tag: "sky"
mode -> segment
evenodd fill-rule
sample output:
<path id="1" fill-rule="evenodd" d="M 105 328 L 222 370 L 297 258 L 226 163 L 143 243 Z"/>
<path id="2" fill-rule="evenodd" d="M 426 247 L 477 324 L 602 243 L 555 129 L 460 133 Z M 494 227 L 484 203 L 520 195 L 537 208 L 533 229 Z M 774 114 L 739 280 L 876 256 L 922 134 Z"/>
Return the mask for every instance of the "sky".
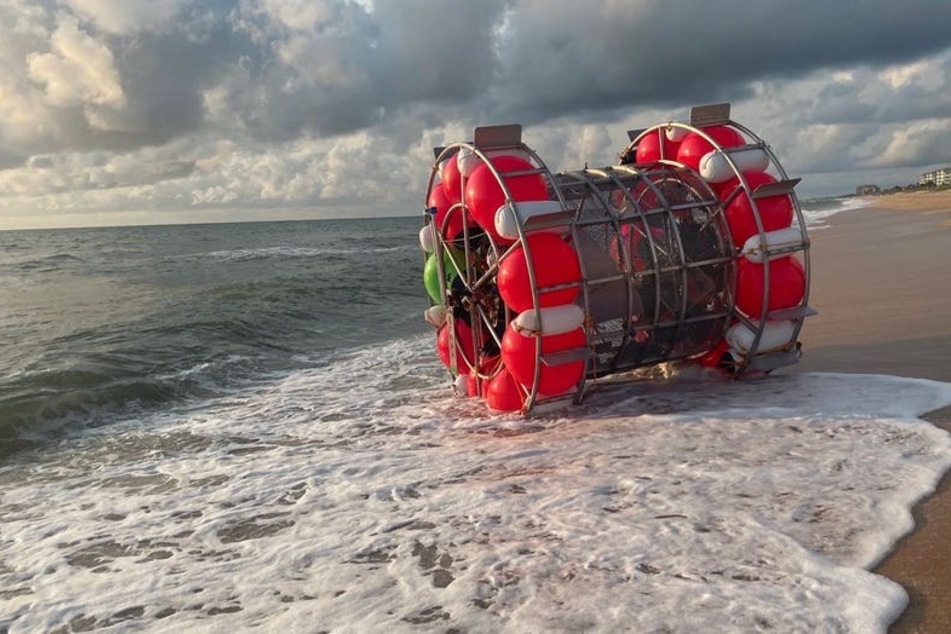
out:
<path id="1" fill-rule="evenodd" d="M 522 123 L 524 139 L 554 171 L 611 165 L 627 142 L 626 131 L 672 120 L 685 120 L 690 106 L 730 101 L 733 118 L 766 139 L 790 176 L 800 177 L 799 198 L 844 194 L 867 182 L 885 187 L 915 182 L 922 172 L 951 163 L 951 2 L 940 0 L 836 2 L 825 0 L 468 0 L 0 0 L 0 229 L 396 215 L 412 215 L 422 210 L 435 147 L 470 140 L 476 125 Z"/>

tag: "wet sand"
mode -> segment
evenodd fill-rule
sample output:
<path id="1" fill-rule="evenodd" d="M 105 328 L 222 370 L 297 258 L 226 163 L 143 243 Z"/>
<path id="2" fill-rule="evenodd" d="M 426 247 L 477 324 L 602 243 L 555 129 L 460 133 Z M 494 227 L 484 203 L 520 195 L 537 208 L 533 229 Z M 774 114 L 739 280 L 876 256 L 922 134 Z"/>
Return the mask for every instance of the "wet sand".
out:
<path id="1" fill-rule="evenodd" d="M 871 207 L 842 213 L 829 219 L 829 227 L 810 232 L 812 271 L 810 305 L 820 313 L 806 322 L 800 339 L 803 343 L 803 361 L 792 371 L 825 371 L 887 374 L 951 382 L 951 192 L 894 194 L 870 198 Z M 914 511 L 916 527 L 874 571 L 903 585 L 911 598 L 907 609 L 888 631 L 892 633 L 951 633 L 951 474 L 946 474 L 935 493 L 917 505 Z M 951 432 L 951 407 L 924 417 Z"/>

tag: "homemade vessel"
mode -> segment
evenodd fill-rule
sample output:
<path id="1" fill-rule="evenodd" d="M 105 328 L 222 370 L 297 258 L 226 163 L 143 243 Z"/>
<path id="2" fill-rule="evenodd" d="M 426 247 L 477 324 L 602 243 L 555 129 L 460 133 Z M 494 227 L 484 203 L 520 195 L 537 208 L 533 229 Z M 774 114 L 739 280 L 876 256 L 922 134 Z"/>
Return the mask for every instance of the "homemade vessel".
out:
<path id="1" fill-rule="evenodd" d="M 816 313 L 809 308 L 809 238 L 794 188 L 800 179 L 789 179 L 767 143 L 731 118 L 729 103 L 691 108 L 687 122 L 667 122 L 631 133 L 617 165 L 554 174 L 522 139 L 520 125 L 476 128 L 473 140 L 436 149 L 419 241 L 425 254 L 424 283 L 433 304 L 424 316 L 437 330 L 437 350 L 460 393 L 483 397 L 493 410 L 529 412 L 539 403 L 567 398 L 579 403 L 592 384 L 624 371 L 672 361 L 701 364 L 738 377 L 797 363 L 800 350 L 798 339 L 804 318 Z"/>

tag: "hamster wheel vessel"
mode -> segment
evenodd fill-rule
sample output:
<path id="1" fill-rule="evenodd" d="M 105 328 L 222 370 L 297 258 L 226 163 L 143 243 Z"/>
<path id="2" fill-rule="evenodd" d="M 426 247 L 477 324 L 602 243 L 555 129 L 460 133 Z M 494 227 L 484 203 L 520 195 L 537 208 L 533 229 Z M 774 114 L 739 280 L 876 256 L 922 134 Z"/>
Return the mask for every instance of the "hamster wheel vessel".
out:
<path id="1" fill-rule="evenodd" d="M 436 328 L 437 350 L 461 394 L 484 397 L 492 410 L 529 412 L 537 403 L 568 398 L 580 402 L 591 385 L 622 372 L 665 362 L 697 363 L 737 377 L 797 363 L 800 347 L 798 338 L 804 318 L 815 313 L 808 307 L 809 245 L 804 219 L 790 181 L 767 143 L 731 119 L 728 103 L 692 108 L 687 122 L 667 122 L 631 133 L 617 165 L 555 173 L 521 139 L 521 126 L 477 127 L 473 141 L 438 148 L 429 183 L 420 243 L 425 255 L 424 284 L 432 302 L 425 318 Z"/>

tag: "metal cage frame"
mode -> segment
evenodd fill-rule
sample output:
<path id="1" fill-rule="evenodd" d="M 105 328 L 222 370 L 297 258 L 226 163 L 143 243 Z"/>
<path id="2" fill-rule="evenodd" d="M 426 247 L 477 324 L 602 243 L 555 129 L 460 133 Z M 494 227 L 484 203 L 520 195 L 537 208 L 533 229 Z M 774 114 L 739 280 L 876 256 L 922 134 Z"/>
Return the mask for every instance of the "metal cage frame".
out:
<path id="1" fill-rule="evenodd" d="M 522 142 L 520 125 L 477 127 L 472 141 L 436 148 L 425 200 L 438 182 L 440 164 L 465 152 L 488 166 L 516 220 L 517 238 L 507 246 L 472 224 L 462 177 L 458 200 L 445 212 L 441 226 L 435 226 L 435 209 L 426 206 L 425 223 L 431 227 L 442 300 L 449 328 L 451 378 L 473 373 L 478 394 L 502 370 L 502 363 L 483 368 L 478 355 L 486 348 L 501 349 L 500 323 L 505 327 L 516 317 L 494 289 L 501 262 L 519 250 L 526 261 L 534 311 L 542 321 L 540 293 L 577 285 L 584 316 L 585 347 L 543 354 L 541 336 L 535 336 L 535 370 L 532 385 L 522 385 L 522 411 L 529 414 L 537 403 L 570 399 L 579 404 L 590 385 L 616 373 L 666 362 L 696 358 L 711 350 L 731 323 L 743 323 L 753 334 L 752 344 L 743 352 L 732 351 L 732 376 L 765 372 L 798 362 L 800 345 L 798 339 L 805 318 L 816 313 L 808 305 L 811 270 L 805 219 L 794 189 L 800 179 L 790 179 L 769 145 L 744 126 L 730 119 L 730 104 L 693 107 L 687 123 L 671 121 L 628 133 L 630 143 L 620 152 L 621 164 L 601 168 L 552 173 L 535 151 Z M 669 130 L 701 135 L 727 163 L 740 185 L 723 201 L 697 172 L 665 154 L 662 141 L 658 160 L 643 164 L 629 161 L 639 143 L 650 134 L 663 135 Z M 723 211 L 735 197 L 747 195 L 763 250 L 763 302 L 759 315 L 746 315 L 736 307 L 737 262 L 744 256 L 733 242 Z M 581 279 L 556 287 L 539 288 L 529 235 L 542 230 L 561 230 L 578 253 Z M 801 260 L 805 277 L 805 290 L 798 305 L 777 311 L 768 311 L 771 288 L 770 261 L 789 254 Z M 770 245 L 757 200 L 788 194 L 794 211 L 792 224 L 802 237 L 796 244 Z M 551 201 L 559 203 L 554 211 L 523 218 L 505 179 L 535 174 L 544 180 Z M 584 370 L 574 388 L 565 394 L 541 395 L 538 390 L 542 367 L 584 361 Z M 688 315 L 690 281 L 706 271 L 719 275 L 714 308 L 698 316 Z M 765 151 L 777 180 L 753 188 L 734 158 L 736 153 L 752 149 Z M 605 333 L 596 320 L 602 300 L 594 298 L 600 287 L 624 293 L 620 329 Z M 717 248 L 695 261 L 683 227 L 701 217 L 718 241 Z M 782 345 L 760 349 L 767 323 L 778 320 L 793 322 L 793 335 Z M 744 145 L 723 148 L 705 129 L 726 124 L 744 136 Z M 514 152 L 531 163 L 531 169 L 502 173 L 491 161 L 492 156 Z M 652 278 L 655 297 L 650 318 L 634 304 Z M 457 340 L 453 320 L 462 318 L 475 325 L 469 347 Z M 662 314 L 662 279 L 679 299 L 676 314 Z M 694 345 L 685 344 L 687 331 L 699 324 L 709 329 L 706 339 Z M 671 234 L 667 250 L 677 256 L 663 263 L 657 224 Z M 634 257 L 626 236 L 635 234 L 646 243 L 648 256 Z M 462 234 L 450 240 L 443 237 L 455 215 L 461 216 Z M 459 265 L 456 257 L 445 257 L 448 250 L 463 254 L 465 268 Z M 605 243 L 591 246 L 591 235 L 605 234 Z M 456 290 L 447 281 L 447 273 L 455 273 Z M 456 364 L 459 356 L 467 364 L 466 372 Z M 475 351 L 475 359 L 464 353 L 465 347 Z M 617 270 L 608 270 L 612 258 Z"/>

